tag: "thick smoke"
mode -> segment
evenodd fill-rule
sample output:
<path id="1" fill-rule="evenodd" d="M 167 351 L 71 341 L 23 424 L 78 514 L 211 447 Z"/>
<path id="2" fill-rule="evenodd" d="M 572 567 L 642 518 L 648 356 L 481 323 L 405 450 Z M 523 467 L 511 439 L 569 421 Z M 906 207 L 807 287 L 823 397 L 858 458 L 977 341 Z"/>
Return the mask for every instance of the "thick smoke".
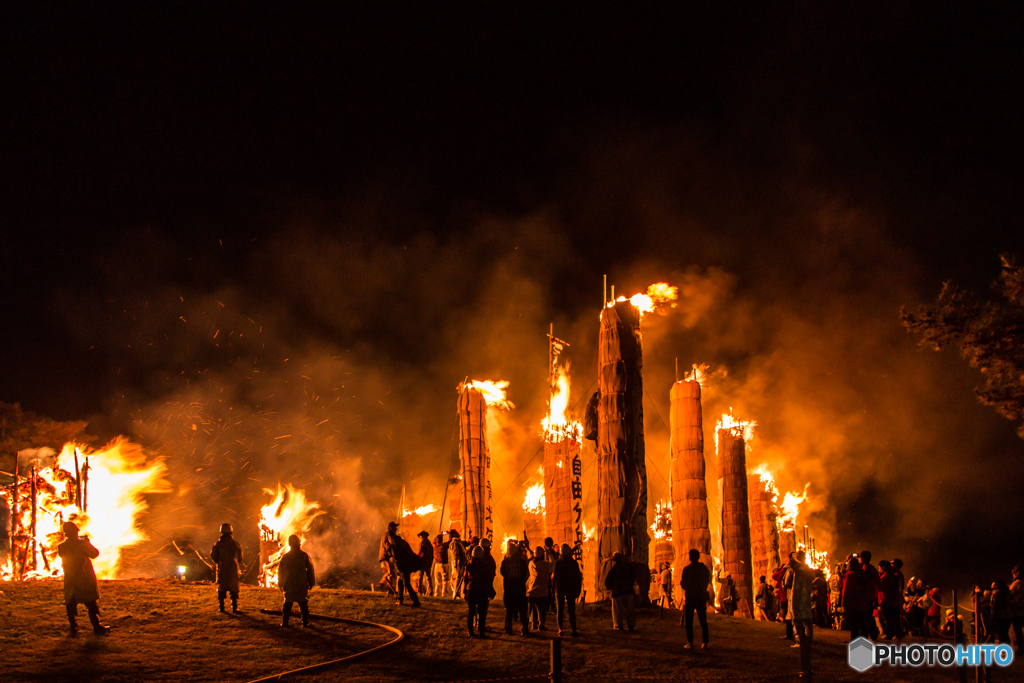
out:
<path id="1" fill-rule="evenodd" d="M 595 385 L 600 283 L 575 277 L 598 272 L 585 261 L 599 239 L 629 242 L 608 271 L 618 294 L 632 295 L 658 280 L 680 286 L 679 306 L 643 318 L 649 503 L 668 498 L 668 397 L 677 358 L 681 374 L 694 363 L 709 363 L 714 373 L 703 395 L 712 519 L 717 476 L 713 429 L 726 410 L 758 422 L 747 463 L 769 462 L 783 491 L 811 487 L 804 517 L 821 546 L 841 556 L 864 547 L 907 560 L 912 573 L 955 574 L 927 545 L 955 525 L 952 485 L 968 497 L 1008 487 L 975 470 L 997 421 L 972 402 L 968 373 L 949 357 L 920 354 L 897 322 L 899 305 L 919 300 L 912 260 L 884 235 L 879 217 L 815 195 L 776 199 L 789 210 L 781 219 L 733 208 L 715 221 L 701 204 L 685 209 L 639 184 L 626 199 L 590 199 L 649 207 L 629 219 L 636 228 L 627 234 L 578 230 L 580 215 L 545 213 L 521 221 L 475 218 L 443 240 L 418 231 L 403 240 L 367 212 L 332 222 L 292 221 L 268 239 L 187 251 L 146 230 L 112 256 L 108 299 L 64 298 L 76 330 L 116 368 L 107 428 L 128 431 L 153 453 L 166 457 L 175 492 L 154 500 L 146 523 L 156 541 L 189 534 L 203 550 L 213 543 L 220 522 L 231 521 L 250 550 L 256 549 L 256 514 L 279 482 L 302 488 L 328 512 L 314 527 L 310 543 L 321 566 L 371 566 L 385 521 L 395 517 L 401 485 L 407 486 L 407 507 L 442 503 L 447 477 L 456 471 L 455 388 L 464 379 L 508 379 L 515 410 L 495 416 L 490 439 L 497 534 L 521 534 L 523 486 L 541 463 L 540 421 L 545 411 L 548 323 L 571 345 L 563 357 L 572 362 L 573 404 L 581 408 Z M 588 441 L 584 453 L 588 523 L 593 526 L 593 446 Z M 739 249 L 736 234 L 763 220 L 763 248 Z"/>

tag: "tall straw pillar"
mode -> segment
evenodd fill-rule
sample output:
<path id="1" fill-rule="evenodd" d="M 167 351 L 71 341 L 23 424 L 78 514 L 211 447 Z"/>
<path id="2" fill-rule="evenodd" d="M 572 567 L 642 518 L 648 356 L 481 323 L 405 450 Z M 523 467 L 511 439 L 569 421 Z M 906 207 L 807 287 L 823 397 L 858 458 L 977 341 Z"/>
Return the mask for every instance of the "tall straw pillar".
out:
<path id="1" fill-rule="evenodd" d="M 689 562 L 688 554 L 691 549 L 697 549 L 701 555 L 701 562 L 705 563 L 712 574 L 714 569 L 711 554 L 711 536 L 709 526 L 701 396 L 701 385 L 695 380 L 676 381 L 671 390 L 670 426 L 671 442 L 671 460 L 670 479 L 672 495 L 672 532 L 678 571 L 676 576 L 680 576 L 682 566 Z"/>
<path id="2" fill-rule="evenodd" d="M 763 575 L 770 579 L 771 575 L 779 566 L 779 538 L 775 527 L 774 494 L 757 474 L 748 476 L 748 485 L 750 504 L 750 514 L 753 574 L 755 578 Z"/>
<path id="3" fill-rule="evenodd" d="M 740 598 L 746 600 L 749 607 L 753 610 L 751 540 L 744 439 L 741 429 L 718 429 L 719 489 L 723 574 L 731 575 Z"/>
<path id="4" fill-rule="evenodd" d="M 642 405 L 642 351 L 639 309 L 627 301 L 620 301 L 602 310 L 599 343 L 599 389 L 600 393 L 597 450 L 599 508 L 597 529 L 598 561 L 602 568 L 615 552 L 621 552 L 644 569 L 648 566 L 650 541 L 647 522 L 647 484 Z"/>
<path id="5" fill-rule="evenodd" d="M 567 436 L 558 441 L 546 440 L 544 446 L 545 526 L 547 535 L 553 539 L 556 549 L 564 543 L 574 547 L 576 543 L 576 521 L 573 508 L 572 477 L 572 469 L 574 457 L 578 458 L 580 443 Z"/>
<path id="6" fill-rule="evenodd" d="M 459 452 L 462 478 L 461 509 L 462 535 L 467 539 L 473 536 L 493 539 L 493 529 L 491 503 L 490 466 L 490 454 L 487 446 L 486 429 L 487 403 L 482 391 L 464 383 L 459 390 L 458 409 L 460 421 L 460 431 Z"/>

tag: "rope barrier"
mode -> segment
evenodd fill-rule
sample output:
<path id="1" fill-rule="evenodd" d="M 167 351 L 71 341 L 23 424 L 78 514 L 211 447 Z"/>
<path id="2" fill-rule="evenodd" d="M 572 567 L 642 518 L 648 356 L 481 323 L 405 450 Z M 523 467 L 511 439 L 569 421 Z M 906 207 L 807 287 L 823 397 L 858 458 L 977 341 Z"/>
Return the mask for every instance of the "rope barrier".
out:
<path id="1" fill-rule="evenodd" d="M 310 619 L 375 627 L 388 631 L 396 635 L 397 637 L 385 643 L 352 655 L 329 661 L 292 670 L 253 680 L 247 683 L 261 683 L 267 681 L 277 681 L 289 676 L 308 673 L 325 669 L 339 664 L 353 661 L 397 644 L 404 639 L 404 633 L 396 628 L 383 624 L 372 622 L 323 615 L 309 614 Z M 281 615 L 283 611 L 260 609 L 261 613 L 273 615 Z"/>

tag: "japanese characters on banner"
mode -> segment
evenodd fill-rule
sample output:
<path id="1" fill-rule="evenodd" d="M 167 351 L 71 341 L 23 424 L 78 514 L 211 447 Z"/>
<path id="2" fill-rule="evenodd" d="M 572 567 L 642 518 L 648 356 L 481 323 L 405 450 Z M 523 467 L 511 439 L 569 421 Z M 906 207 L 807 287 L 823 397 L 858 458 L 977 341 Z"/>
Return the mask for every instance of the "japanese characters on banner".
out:
<path id="1" fill-rule="evenodd" d="M 582 470 L 581 449 L 575 447 L 572 457 L 571 465 L 572 469 L 571 489 L 572 493 L 572 508 L 574 516 L 574 522 L 576 541 L 574 548 L 574 558 L 582 564 L 583 560 L 583 548 L 584 536 L 582 520 L 583 508 Z"/>

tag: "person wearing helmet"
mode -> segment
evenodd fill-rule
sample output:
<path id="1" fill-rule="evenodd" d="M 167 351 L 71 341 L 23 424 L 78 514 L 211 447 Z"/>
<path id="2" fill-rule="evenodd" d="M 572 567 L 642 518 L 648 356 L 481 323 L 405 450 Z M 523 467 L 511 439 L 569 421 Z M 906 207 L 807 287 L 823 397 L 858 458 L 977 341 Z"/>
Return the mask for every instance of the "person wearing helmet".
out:
<path id="1" fill-rule="evenodd" d="M 394 565 L 394 542 L 398 538 L 397 533 L 398 526 L 397 522 L 392 521 L 388 523 L 387 530 L 381 539 L 379 550 L 379 562 L 382 572 L 381 585 L 387 589 L 388 595 L 397 595 L 397 582 L 398 578 L 397 571 Z"/>
<path id="2" fill-rule="evenodd" d="M 230 594 L 232 602 L 232 613 L 241 613 L 238 608 L 240 569 L 243 563 L 241 546 L 233 537 L 233 531 L 229 522 L 221 525 L 221 537 L 211 550 L 211 559 L 215 562 L 217 569 L 218 599 L 220 612 L 225 612 L 225 597 Z"/>
<path id="3" fill-rule="evenodd" d="M 288 627 L 293 603 L 298 602 L 301 615 L 303 627 L 307 627 L 309 623 L 308 596 L 310 590 L 315 584 L 315 574 L 313 566 L 308 554 L 300 549 L 301 540 L 294 534 L 288 537 L 289 550 L 281 558 L 278 571 L 278 586 L 284 594 L 284 602 L 282 608 L 282 627 Z"/>
<path id="4" fill-rule="evenodd" d="M 78 526 L 69 520 L 61 526 L 66 540 L 59 545 L 57 551 L 62 561 L 63 571 L 64 600 L 72 637 L 77 634 L 77 606 L 80 602 L 86 606 L 89 618 L 96 635 L 104 635 L 109 633 L 109 628 L 102 625 L 99 620 L 99 610 L 97 602 L 99 597 L 97 581 L 91 560 L 98 556 L 99 552 L 85 535 L 80 538 Z"/>

